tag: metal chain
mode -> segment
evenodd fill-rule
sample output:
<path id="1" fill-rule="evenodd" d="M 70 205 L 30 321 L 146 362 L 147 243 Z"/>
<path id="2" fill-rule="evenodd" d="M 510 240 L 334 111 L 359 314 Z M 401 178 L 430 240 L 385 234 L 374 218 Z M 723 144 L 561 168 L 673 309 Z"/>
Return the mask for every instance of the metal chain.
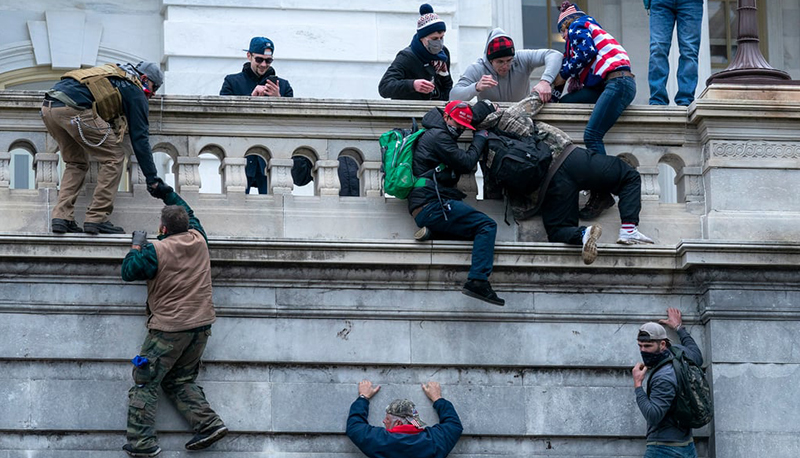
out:
<path id="1" fill-rule="evenodd" d="M 78 129 L 80 137 L 87 146 L 94 147 L 99 147 L 105 142 L 109 135 L 111 131 L 111 126 L 107 124 L 105 134 L 101 140 L 97 144 L 93 144 L 88 141 L 85 137 L 82 128 L 82 121 L 80 116 L 74 116 L 71 120 L 71 124 L 76 125 Z M 101 130 L 100 128 L 96 128 L 91 126 L 88 126 L 90 129 Z"/>

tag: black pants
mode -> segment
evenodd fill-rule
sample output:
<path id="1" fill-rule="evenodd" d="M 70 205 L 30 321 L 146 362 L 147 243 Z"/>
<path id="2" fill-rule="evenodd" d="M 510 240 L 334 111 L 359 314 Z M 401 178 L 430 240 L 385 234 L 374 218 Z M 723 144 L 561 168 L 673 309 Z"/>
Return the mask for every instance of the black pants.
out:
<path id="1" fill-rule="evenodd" d="M 641 207 L 641 178 L 637 171 L 619 158 L 594 153 L 582 148 L 576 148 L 564 162 L 553 177 L 548 187 L 542 209 L 542 219 L 550 242 L 559 242 L 578 245 L 582 244 L 582 232 L 585 226 L 579 226 L 579 191 L 590 190 L 594 192 L 607 192 L 619 196 L 619 212 L 622 223 L 638 224 Z"/>

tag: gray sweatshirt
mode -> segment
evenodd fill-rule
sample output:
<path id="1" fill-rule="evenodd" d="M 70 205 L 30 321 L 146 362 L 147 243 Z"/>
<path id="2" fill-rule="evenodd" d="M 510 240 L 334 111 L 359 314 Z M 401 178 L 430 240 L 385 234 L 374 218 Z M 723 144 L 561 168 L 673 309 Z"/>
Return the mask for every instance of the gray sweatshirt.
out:
<path id="1" fill-rule="evenodd" d="M 667 414 L 675 398 L 677 390 L 677 379 L 672 364 L 667 364 L 651 375 L 647 383 L 650 388 L 650 395 L 641 387 L 635 389 L 637 404 L 647 423 L 647 442 L 685 444 L 692 441 L 691 429 L 684 429 L 678 426 L 673 418 Z M 698 346 L 685 328 L 681 327 L 677 332 L 682 344 L 679 348 L 683 348 L 686 356 L 691 359 L 699 366 L 703 363 L 702 355 Z"/>
<path id="2" fill-rule="evenodd" d="M 550 49 L 524 50 L 517 50 L 508 73 L 501 78 L 491 65 L 487 56 L 488 44 L 495 38 L 501 36 L 510 38 L 501 28 L 495 28 L 488 37 L 484 51 L 484 57 L 480 58 L 463 72 L 458 82 L 452 89 L 450 93 L 450 100 L 462 100 L 467 101 L 477 96 L 479 100 L 489 99 L 494 102 L 518 102 L 529 96 L 531 92 L 530 75 L 538 67 L 545 66 L 545 71 L 540 79 L 552 83 L 559 72 L 563 56 L 560 52 Z M 480 92 L 476 91 L 476 84 L 483 75 L 490 75 L 499 83 L 495 87 L 486 89 Z"/>

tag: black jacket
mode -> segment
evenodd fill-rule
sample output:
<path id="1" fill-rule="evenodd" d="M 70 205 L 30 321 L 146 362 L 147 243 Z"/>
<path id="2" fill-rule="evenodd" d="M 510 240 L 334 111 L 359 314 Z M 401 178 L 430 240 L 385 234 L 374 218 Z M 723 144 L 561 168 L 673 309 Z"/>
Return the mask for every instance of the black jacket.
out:
<path id="1" fill-rule="evenodd" d="M 149 106 L 143 90 L 133 83 L 122 78 L 110 77 L 109 82 L 120 91 L 123 113 L 127 119 L 128 129 L 134 153 L 148 185 L 157 180 L 157 170 L 154 164 L 149 138 Z M 61 91 L 68 96 L 82 108 L 91 109 L 94 99 L 88 87 L 72 78 L 65 78 L 54 84 L 53 90 Z"/>
<path id="2" fill-rule="evenodd" d="M 347 424 L 346 434 L 361 451 L 369 458 L 445 458 L 455 446 L 463 430 L 460 420 L 452 404 L 443 398 L 438 399 L 433 405 L 439 417 L 439 424 L 426 427 L 423 431 L 417 434 L 408 434 L 390 433 L 384 428 L 372 426 L 368 424 L 369 403 L 366 399 L 358 398 L 351 406 Z"/>
<path id="3" fill-rule="evenodd" d="M 378 86 L 380 97 L 404 100 L 438 100 L 445 101 L 449 100 L 449 93 L 453 86 L 453 80 L 450 74 L 444 77 L 437 74 L 434 67 L 428 62 L 421 61 L 414 53 L 409 46 L 399 52 L 383 76 Z M 415 91 L 413 87 L 413 81 L 417 79 L 424 79 L 430 81 L 434 77 L 435 90 L 428 94 L 423 94 Z M 444 51 L 447 56 L 446 67 L 450 70 L 450 52 L 445 46 Z"/>
<path id="4" fill-rule="evenodd" d="M 442 199 L 461 200 L 466 196 L 456 188 L 461 174 L 471 173 L 475 167 L 487 141 L 485 137 L 476 135 L 467 151 L 460 150 L 457 143 L 457 138 L 449 130 L 443 118 L 443 110 L 439 108 L 433 108 L 423 117 L 422 124 L 427 130 L 419 138 L 415 147 L 413 156 L 412 169 L 414 176 L 428 178 L 425 186 L 412 189 L 408 197 L 409 212 L 417 208 L 438 200 L 436 186 Z M 438 172 L 431 172 L 441 164 L 445 164 L 445 170 Z M 434 184 L 433 173 L 436 179 Z"/>
<path id="5" fill-rule="evenodd" d="M 249 61 L 244 64 L 241 72 L 239 73 L 228 75 L 225 78 L 221 89 L 219 95 L 246 96 L 250 96 L 257 85 L 264 85 L 269 76 L 275 75 L 274 67 L 270 67 L 265 74 L 260 78 L 252 71 L 250 62 Z M 280 77 L 278 83 L 281 97 L 293 97 L 293 90 L 289 82 Z"/>

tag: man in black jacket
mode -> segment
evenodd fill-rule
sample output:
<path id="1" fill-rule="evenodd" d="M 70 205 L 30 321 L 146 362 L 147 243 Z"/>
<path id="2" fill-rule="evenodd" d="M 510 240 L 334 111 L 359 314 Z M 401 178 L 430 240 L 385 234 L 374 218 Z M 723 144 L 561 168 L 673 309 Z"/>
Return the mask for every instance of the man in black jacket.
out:
<path id="1" fill-rule="evenodd" d="M 450 52 L 443 44 L 446 30 L 446 25 L 427 3 L 420 7 L 421 16 L 417 23 L 417 32 L 413 37 L 410 45 L 399 52 L 383 76 L 378 86 L 380 97 L 404 100 L 435 100 L 448 101 L 453 82 L 450 72 Z"/>
<path id="2" fill-rule="evenodd" d="M 487 131 L 480 131 L 475 134 L 467 151 L 460 150 L 456 141 L 465 128 L 471 129 L 472 111 L 468 104 L 460 101 L 451 101 L 444 109 L 434 108 L 423 117 L 422 124 L 427 129 L 419 138 L 414 150 L 412 167 L 414 176 L 427 178 L 424 186 L 414 188 L 408 196 L 409 210 L 420 230 L 414 237 L 420 240 L 426 239 L 418 234 L 431 231 L 437 235 L 451 238 L 473 240 L 472 262 L 467 282 L 463 286 L 462 293 L 497 305 L 504 305 L 504 300 L 499 298 L 492 288 L 488 280 L 493 268 L 494 246 L 497 226 L 495 221 L 483 213 L 463 203 L 463 198 L 467 196 L 456 188 L 461 174 L 472 173 L 487 142 Z"/>
<path id="3" fill-rule="evenodd" d="M 124 229 L 109 222 L 122 174 L 125 152 L 121 144 L 126 133 L 129 132 L 133 150 L 150 191 L 162 181 L 158 178 L 149 140 L 148 100 L 163 84 L 163 75 L 157 63 L 140 61 L 136 66 L 129 64 L 108 64 L 97 67 L 69 71 L 46 94 L 42 109 L 42 118 L 48 132 L 56 141 L 65 166 L 58 194 L 58 200 L 52 212 L 51 230 L 55 233 L 124 233 Z M 75 201 L 83 186 L 89 167 L 89 155 L 99 160 L 96 186 L 87 210 L 83 229 L 76 224 L 74 216 Z"/>
<path id="4" fill-rule="evenodd" d="M 380 390 L 380 386 L 374 387 L 369 380 L 363 380 L 358 387 L 359 397 L 352 403 L 347 423 L 347 435 L 362 452 L 370 458 L 445 458 L 455 446 L 463 430 L 459 417 L 451 403 L 442 397 L 440 384 L 432 381 L 422 385 L 422 389 L 431 401 L 439 417 L 439 425 L 427 426 L 421 420 L 412 401 L 405 399 L 396 399 L 386 407 L 386 415 L 383 420 L 384 428 L 371 426 L 368 422 L 370 399 Z"/>
<path id="5" fill-rule="evenodd" d="M 270 39 L 263 37 L 252 37 L 247 54 L 248 61 L 244 64 L 241 73 L 226 75 L 219 95 L 248 96 L 293 97 L 293 91 L 288 81 L 276 78 L 274 69 L 271 65 L 273 61 L 274 45 Z"/>

